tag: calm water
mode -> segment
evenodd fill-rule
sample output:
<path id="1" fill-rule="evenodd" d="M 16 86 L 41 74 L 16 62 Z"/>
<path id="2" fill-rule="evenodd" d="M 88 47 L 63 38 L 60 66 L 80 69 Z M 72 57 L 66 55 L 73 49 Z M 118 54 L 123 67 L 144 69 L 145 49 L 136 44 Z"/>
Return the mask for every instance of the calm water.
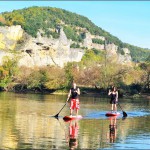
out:
<path id="1" fill-rule="evenodd" d="M 28 94 L 0 93 L 0 149 L 72 149 L 76 148 L 79 149 L 145 149 L 150 149 L 150 100 L 142 99 L 137 100 L 129 99 L 120 99 L 120 103 L 123 108 L 128 115 L 128 119 L 122 120 L 122 115 L 117 118 L 106 118 L 105 114 L 110 108 L 109 99 L 98 98 L 90 97 L 80 97 L 81 107 L 80 114 L 84 116 L 83 120 L 68 122 L 64 122 L 62 117 L 69 114 L 69 105 L 64 108 L 60 115 L 58 120 L 53 117 L 52 116 L 57 114 L 64 104 L 67 96 L 50 95 Z"/>

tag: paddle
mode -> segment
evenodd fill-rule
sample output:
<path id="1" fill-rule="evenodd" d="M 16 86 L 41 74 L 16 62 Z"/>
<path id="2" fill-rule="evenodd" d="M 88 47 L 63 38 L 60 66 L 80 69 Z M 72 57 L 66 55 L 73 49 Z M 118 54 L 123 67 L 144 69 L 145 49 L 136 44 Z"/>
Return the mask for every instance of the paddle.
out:
<path id="1" fill-rule="evenodd" d="M 68 97 L 64 105 L 58 113 L 58 114 L 57 114 L 53 117 L 58 118 L 59 114 L 62 110 L 66 105 L 68 100 L 70 99 Z"/>
<path id="2" fill-rule="evenodd" d="M 127 113 L 124 111 L 123 110 L 119 103 L 118 104 L 121 109 L 123 113 L 123 116 L 124 118 L 127 117 Z"/>

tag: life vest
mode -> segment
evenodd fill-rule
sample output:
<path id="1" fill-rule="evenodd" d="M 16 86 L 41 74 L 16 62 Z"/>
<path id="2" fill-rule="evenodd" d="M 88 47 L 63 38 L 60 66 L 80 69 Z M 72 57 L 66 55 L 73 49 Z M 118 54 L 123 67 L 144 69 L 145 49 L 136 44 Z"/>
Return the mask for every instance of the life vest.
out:
<path id="1" fill-rule="evenodd" d="M 78 93 L 76 91 L 79 89 L 77 88 L 73 89 L 75 88 L 71 88 L 71 98 L 73 99 L 77 99 L 78 97 Z"/>

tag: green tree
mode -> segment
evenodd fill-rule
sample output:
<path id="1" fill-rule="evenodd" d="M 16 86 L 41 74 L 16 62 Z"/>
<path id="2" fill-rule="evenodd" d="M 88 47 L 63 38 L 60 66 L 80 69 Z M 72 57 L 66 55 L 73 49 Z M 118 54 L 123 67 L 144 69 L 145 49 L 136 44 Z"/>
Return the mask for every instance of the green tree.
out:
<path id="1" fill-rule="evenodd" d="M 93 38 L 92 41 L 94 43 L 100 44 L 104 44 L 104 41 L 99 39 Z"/>
<path id="2" fill-rule="evenodd" d="M 5 57 L 3 57 L 3 63 L 1 67 L 1 75 L 0 79 L 1 77 L 0 83 L 0 87 L 5 88 L 3 89 L 8 90 L 9 83 L 10 84 L 11 84 L 15 76 L 18 71 L 18 65 L 17 67 L 18 59 L 16 58 L 13 59 L 7 56 Z"/>

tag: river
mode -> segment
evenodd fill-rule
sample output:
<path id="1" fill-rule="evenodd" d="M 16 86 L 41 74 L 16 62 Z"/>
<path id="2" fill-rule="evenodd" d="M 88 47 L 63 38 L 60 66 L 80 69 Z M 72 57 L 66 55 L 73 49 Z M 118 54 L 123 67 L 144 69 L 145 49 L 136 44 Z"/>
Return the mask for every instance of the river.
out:
<path id="1" fill-rule="evenodd" d="M 118 107 L 118 110 L 121 114 L 118 118 L 106 118 L 105 113 L 110 109 L 109 98 L 93 97 L 84 96 L 80 96 L 80 106 L 81 108 L 79 112 L 83 117 L 83 119 L 77 121 L 65 122 L 62 117 L 69 114 L 69 105 L 66 106 L 59 115 L 59 120 L 52 116 L 57 114 L 64 104 L 66 99 L 65 95 L 48 95 L 36 94 L 18 94 L 14 93 L 0 92 L 0 149 L 77 149 L 144 149 L 150 149 L 150 100 L 144 99 L 120 99 L 120 104 L 124 110 L 128 115 L 127 119 L 122 119 L 122 111 Z"/>

